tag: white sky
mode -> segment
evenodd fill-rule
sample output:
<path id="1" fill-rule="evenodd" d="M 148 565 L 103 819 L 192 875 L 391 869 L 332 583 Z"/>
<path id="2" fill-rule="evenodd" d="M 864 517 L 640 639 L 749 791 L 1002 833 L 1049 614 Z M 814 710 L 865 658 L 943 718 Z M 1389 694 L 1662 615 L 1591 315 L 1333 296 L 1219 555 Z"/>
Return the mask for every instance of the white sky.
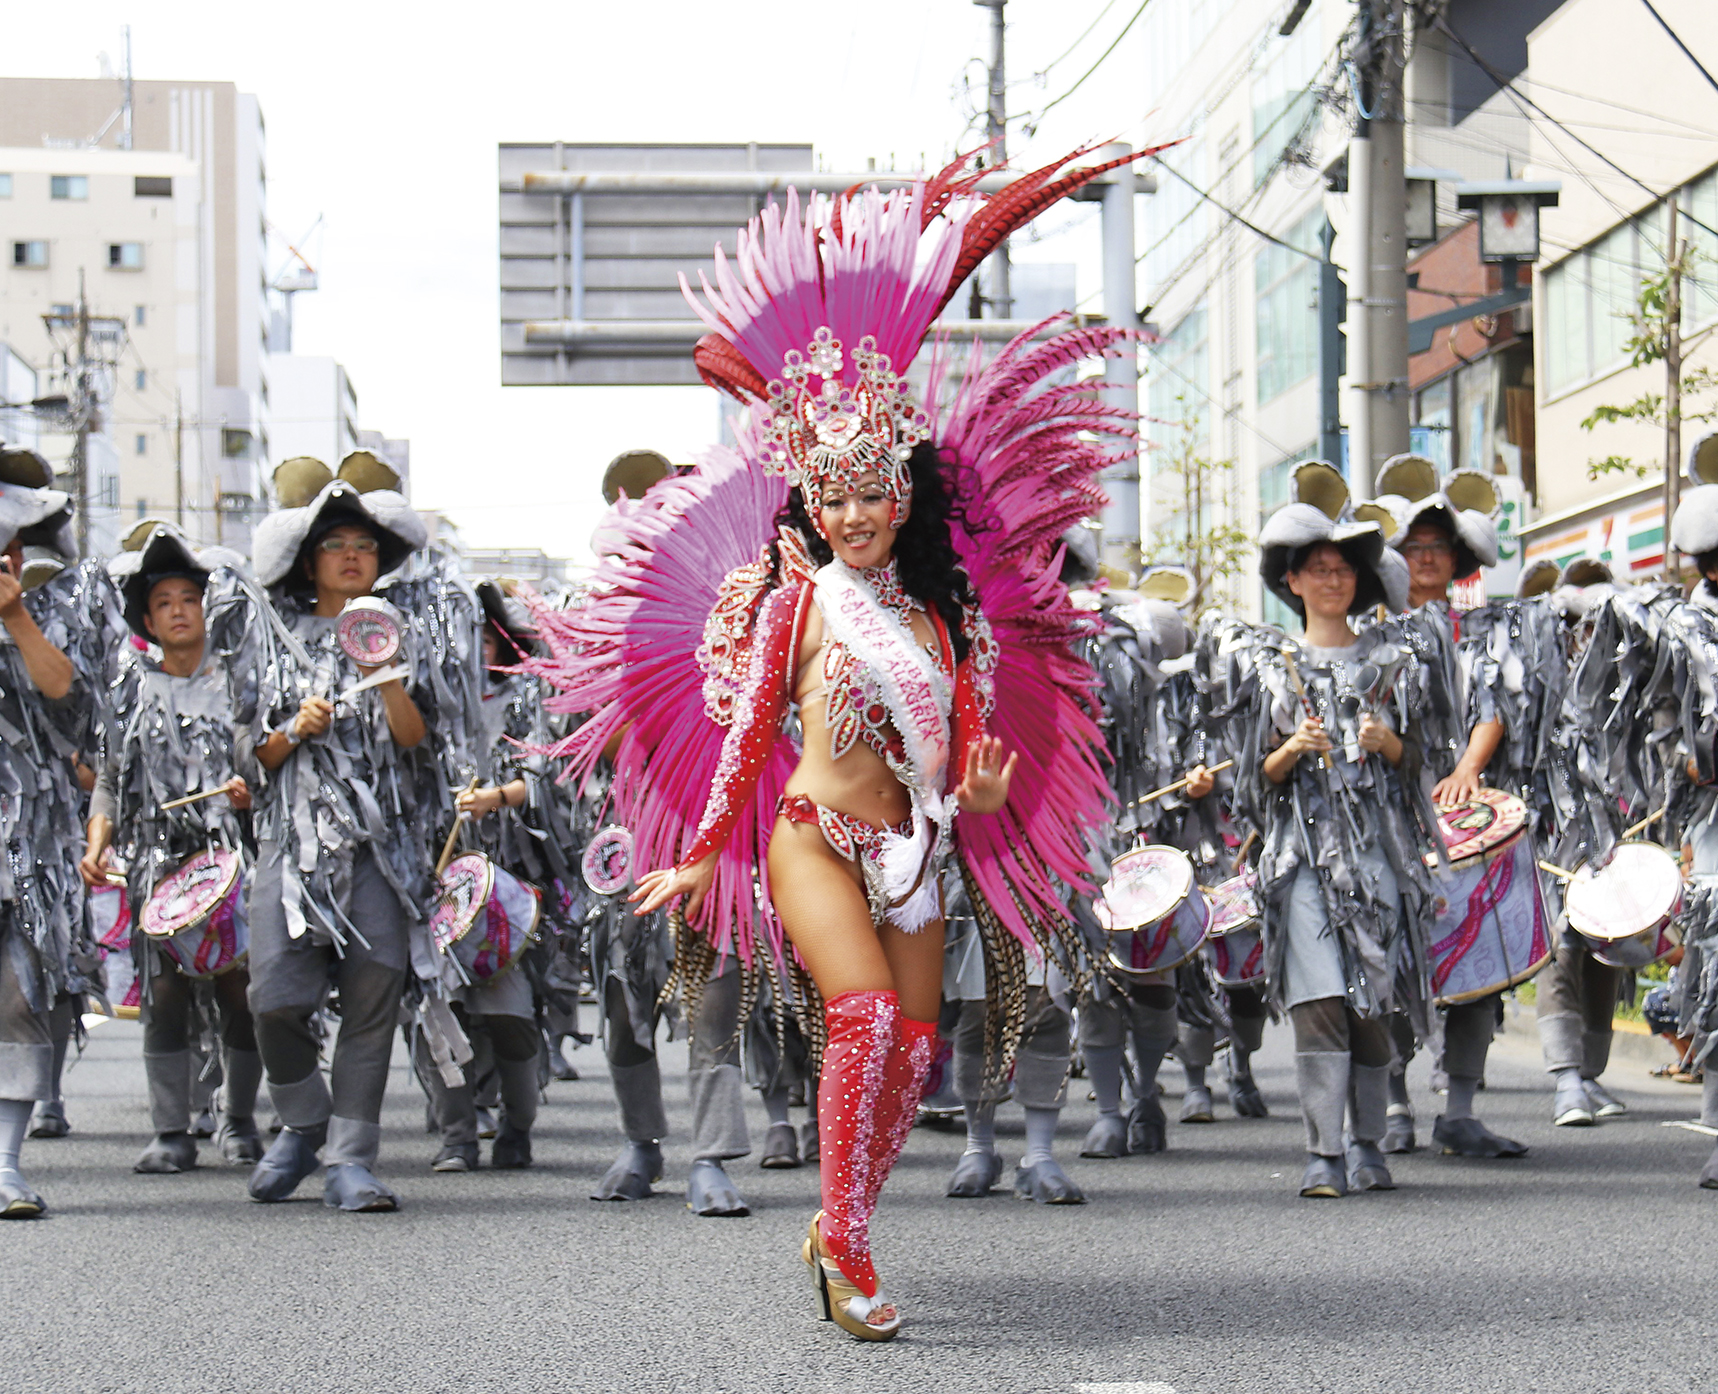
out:
<path id="1" fill-rule="evenodd" d="M 447 511 L 473 546 L 537 546 L 557 555 L 580 556 L 601 506 L 597 485 L 606 462 L 622 449 L 649 445 L 683 461 L 716 435 L 717 399 L 708 389 L 499 387 L 496 147 L 500 142 L 811 141 L 830 168 L 940 163 L 961 139 L 967 112 L 957 87 L 969 64 L 979 102 L 989 13 L 966 0 L 880 0 L 840 6 L 752 1 L 461 5 L 377 3 L 210 4 L 82 0 L 75 6 L 9 6 L 2 63 L 7 75 L 96 77 L 98 52 L 119 56 L 121 24 L 132 25 L 134 71 L 139 78 L 229 80 L 259 97 L 267 126 L 270 221 L 293 238 L 324 217 L 310 248 L 322 288 L 295 301 L 295 349 L 340 358 L 358 388 L 361 426 L 411 438 L 415 501 Z M 1139 7 L 1127 0 L 1013 1 L 1009 6 L 1010 108 L 1023 111 L 1063 91 L 1088 68 Z M 1028 167 L 1091 139 L 1161 140 L 1176 133 L 1150 128 L 1143 89 L 1140 22 L 1090 82 L 1049 116 L 1036 139 L 1012 152 Z M 1079 294 L 1097 303 L 1097 209 L 1084 204 L 1045 216 L 1037 243 L 1016 239 L 1016 260 L 1079 262 Z M 1095 18 L 1095 31 L 1037 85 L 1032 73 L 1065 51 Z"/>

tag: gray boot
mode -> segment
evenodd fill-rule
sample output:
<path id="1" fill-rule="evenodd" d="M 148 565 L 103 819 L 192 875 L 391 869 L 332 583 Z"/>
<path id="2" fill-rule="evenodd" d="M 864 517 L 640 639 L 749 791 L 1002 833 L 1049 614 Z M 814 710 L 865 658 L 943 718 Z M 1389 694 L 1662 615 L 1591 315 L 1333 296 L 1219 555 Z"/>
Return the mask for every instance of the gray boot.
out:
<path id="1" fill-rule="evenodd" d="M 988 1195 L 1002 1174 L 1003 1164 L 1001 1157 L 994 1151 L 965 1151 L 959 1159 L 946 1189 L 946 1195 L 952 1198 L 980 1198 Z"/>
<path id="2" fill-rule="evenodd" d="M 664 1167 L 661 1147 L 656 1141 L 635 1141 L 629 1143 L 620 1156 L 601 1179 L 591 1199 L 599 1201 L 634 1201 L 646 1199 L 653 1194 L 652 1183 L 662 1179 Z"/>
<path id="3" fill-rule="evenodd" d="M 190 1135 L 193 1056 L 189 1049 L 171 1052 L 144 1052 L 144 1063 L 150 1098 L 151 1120 L 155 1136 L 134 1165 L 134 1171 L 145 1174 L 177 1174 L 195 1168 L 197 1153 L 195 1139 Z"/>
<path id="4" fill-rule="evenodd" d="M 1350 1071 L 1350 1098 L 1352 1114 L 1352 1137 L 1346 1152 L 1348 1185 L 1351 1190 L 1394 1190 L 1395 1184 L 1378 1144 L 1387 1127 L 1390 1066 L 1353 1066 Z"/>
<path id="5" fill-rule="evenodd" d="M 1305 1121 L 1308 1153 L 1324 1157 L 1341 1157 L 1344 1153 L 1343 1124 L 1348 1102 L 1351 1059 L 1346 1051 L 1332 1052 L 1296 1052 L 1297 1087 Z"/>
<path id="6" fill-rule="evenodd" d="M 1704 1125 L 1710 1127 L 1718 1127 L 1718 1062 L 1708 1061 L 1709 1068 L 1705 1069 L 1702 1082 L 1702 1107 L 1699 1121 Z"/>
<path id="7" fill-rule="evenodd" d="M 1553 1122 L 1555 1126 L 1566 1127 L 1574 1126 L 1579 1127 L 1592 1126 L 1595 1120 L 1592 1104 L 1577 1067 L 1569 1066 L 1556 1071 L 1556 1085 L 1553 1104 Z"/>
<path id="8" fill-rule="evenodd" d="M 331 1103 L 324 1078 L 318 1069 L 303 1079 L 287 1084 L 268 1083 L 272 1103 L 284 1126 L 253 1171 L 247 1186 L 251 1199 L 265 1203 L 283 1201 L 320 1165 L 317 1155 L 326 1138 Z"/>
<path id="9" fill-rule="evenodd" d="M 1083 1192 L 1054 1159 L 1044 1159 L 1027 1166 L 1017 1166 L 1012 1189 L 1017 1198 L 1045 1205 L 1075 1205 L 1087 1203 Z"/>
<path id="10" fill-rule="evenodd" d="M 694 1161 L 688 1176 L 686 1205 L 694 1214 L 706 1217 L 743 1217 L 749 1215 L 749 1209 L 719 1160 L 714 1158 L 699 1158 Z"/>
<path id="11" fill-rule="evenodd" d="M 224 1052 L 224 1078 L 221 1090 L 221 1116 L 215 1139 L 225 1161 L 230 1165 L 252 1165 L 263 1156 L 259 1131 L 254 1117 L 256 1100 L 263 1076 L 260 1054 L 228 1047 Z"/>
<path id="12" fill-rule="evenodd" d="M 379 1124 L 334 1115 L 329 1119 L 324 1157 L 326 1168 L 324 1202 L 328 1207 L 351 1212 L 387 1213 L 399 1209 L 398 1197 L 374 1176 L 373 1169 L 378 1155 L 381 1130 Z"/>

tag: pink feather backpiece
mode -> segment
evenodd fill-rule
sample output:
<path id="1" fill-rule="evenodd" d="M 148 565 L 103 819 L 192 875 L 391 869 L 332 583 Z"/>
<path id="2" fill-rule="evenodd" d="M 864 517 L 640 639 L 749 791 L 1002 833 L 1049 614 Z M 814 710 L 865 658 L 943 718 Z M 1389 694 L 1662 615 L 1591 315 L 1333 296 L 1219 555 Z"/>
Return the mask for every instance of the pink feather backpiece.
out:
<path id="1" fill-rule="evenodd" d="M 1044 941 L 1043 922 L 1067 918 L 1067 889 L 1091 890 L 1087 857 L 1090 837 L 1106 820 L 1112 795 L 1103 769 L 1104 749 L 1095 714 L 1095 678 L 1073 647 L 1086 617 L 1073 606 L 1060 576 L 1063 531 L 1105 506 L 1098 475 L 1126 452 L 1108 450 L 1091 436 L 1132 437 L 1134 415 L 1102 401 L 1091 384 L 1053 380 L 1081 359 L 1133 351 L 1127 330 L 1069 330 L 1037 345 L 1023 334 L 987 363 L 975 344 L 961 379 L 944 403 L 937 399 L 949 376 L 940 354 L 932 364 L 929 412 L 940 451 L 953 467 L 964 523 L 955 525 L 955 545 L 997 639 L 999 653 L 990 733 L 1021 755 L 1005 808 L 994 816 L 961 815 L 956 822 L 957 843 L 970 873 L 998 918 L 1025 944 Z"/>
<path id="2" fill-rule="evenodd" d="M 638 501 L 624 499 L 610 510 L 599 533 L 604 551 L 590 594 L 576 607 L 558 612 L 538 601 L 534 607 L 548 654 L 526 665 L 552 685 L 551 710 L 590 714 L 587 721 L 547 753 L 570 761 L 564 778 L 587 779 L 616 736 L 611 794 L 615 816 L 629 827 L 635 839 L 635 872 L 676 865 L 691 845 L 708 796 L 727 729 L 706 711 L 698 649 L 724 577 L 734 569 L 756 560 L 785 496 L 785 481 L 749 465 L 733 450 L 716 447 L 695 472 L 659 481 Z M 700 917 L 721 950 L 737 949 L 746 963 L 753 962 L 758 922 L 754 877 L 768 879 L 764 853 L 778 797 L 798 755 L 784 736 L 778 743 L 751 801 L 719 859 L 715 882 Z M 763 927 L 773 951 L 779 952 L 779 930 L 770 915 Z"/>

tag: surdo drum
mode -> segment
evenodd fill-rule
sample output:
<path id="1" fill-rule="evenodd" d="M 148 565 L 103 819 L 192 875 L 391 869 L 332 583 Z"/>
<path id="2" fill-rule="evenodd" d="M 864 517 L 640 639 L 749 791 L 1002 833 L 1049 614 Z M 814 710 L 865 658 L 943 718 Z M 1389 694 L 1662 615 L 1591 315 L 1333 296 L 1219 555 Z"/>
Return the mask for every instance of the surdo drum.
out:
<path id="1" fill-rule="evenodd" d="M 581 859 L 581 872 L 586 883 L 597 895 L 611 895 L 630 886 L 633 839 L 630 829 L 618 824 L 610 824 L 599 830 L 588 843 Z"/>
<path id="2" fill-rule="evenodd" d="M 378 668 L 392 661 L 400 650 L 402 639 L 403 615 L 387 601 L 374 597 L 366 596 L 352 599 L 345 604 L 336 621 L 336 638 L 342 650 L 356 663 L 365 667 Z"/>
<path id="3" fill-rule="evenodd" d="M 1211 912 L 1209 935 L 1202 950 L 1212 976 L 1220 987 L 1241 988 L 1254 986 L 1264 981 L 1264 957 L 1260 908 L 1257 901 L 1256 874 L 1249 866 L 1236 876 L 1204 890 Z"/>
<path id="4" fill-rule="evenodd" d="M 1681 931 L 1675 920 L 1683 905 L 1683 883 L 1679 861 L 1668 849 L 1650 842 L 1625 842 L 1618 845 L 1606 866 L 1595 870 L 1589 865 L 1581 866 L 1566 886 L 1565 903 L 1569 924 L 1598 960 L 1609 965 L 1630 970 L 1640 970 L 1668 954 L 1681 942 Z"/>
<path id="5" fill-rule="evenodd" d="M 128 896 L 123 885 L 107 884 L 90 889 L 88 899 L 92 931 L 103 959 L 106 999 L 120 1018 L 135 1019 L 140 1015 L 141 981 L 137 976 L 131 946 L 133 923 Z"/>
<path id="6" fill-rule="evenodd" d="M 493 980 L 513 968 L 535 940 L 541 909 L 540 893 L 479 853 L 468 853 L 451 861 L 441 876 L 440 895 L 429 917 L 429 932 L 436 949 L 451 961 L 465 982 L 483 984 Z"/>
<path id="7" fill-rule="evenodd" d="M 1203 945 L 1211 924 L 1211 909 L 1196 881 L 1191 860 L 1176 848 L 1148 844 L 1125 854 L 1113 863 L 1111 879 L 1103 884 L 1101 897 L 1093 902 L 1094 915 L 1109 937 L 1107 956 L 1111 967 L 1131 976 L 1167 972 L 1187 962 Z"/>
<path id="8" fill-rule="evenodd" d="M 1550 961 L 1551 945 L 1541 885 L 1527 828 L 1527 807 L 1520 799 L 1499 790 L 1481 788 L 1474 799 L 1441 814 L 1438 826 L 1448 852 L 1450 870 L 1439 873 L 1435 853 L 1424 858 L 1433 872 L 1433 899 L 1437 917 L 1432 939 L 1432 988 L 1437 1005 L 1449 1006 L 1476 1000 L 1530 979 Z"/>
<path id="9" fill-rule="evenodd" d="M 217 846 L 197 853 L 160 882 L 144 907 L 139 926 L 146 937 L 160 947 L 188 977 L 211 979 L 242 965 L 248 957 L 249 935 L 244 905 L 242 866 L 237 852 Z"/>

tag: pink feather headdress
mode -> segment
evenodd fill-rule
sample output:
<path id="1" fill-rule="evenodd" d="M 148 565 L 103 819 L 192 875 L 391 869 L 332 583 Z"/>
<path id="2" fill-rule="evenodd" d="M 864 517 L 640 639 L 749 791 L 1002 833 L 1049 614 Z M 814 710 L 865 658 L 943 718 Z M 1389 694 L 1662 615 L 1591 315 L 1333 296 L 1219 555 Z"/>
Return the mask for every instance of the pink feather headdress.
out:
<path id="1" fill-rule="evenodd" d="M 1026 175 L 989 200 L 969 196 L 981 172 L 970 171 L 970 154 L 909 189 L 886 193 L 872 187 L 832 197 L 789 192 L 785 204 L 768 206 L 739 235 L 732 261 L 717 247 L 714 288 L 700 273 L 702 300 L 679 278 L 687 299 L 712 332 L 696 346 L 694 359 L 706 383 L 762 408 L 763 466 L 802 488 L 809 517 L 817 523 L 816 491 L 830 483 L 847 493 L 867 472 L 875 472 L 894 507 L 893 524 L 901 525 L 911 490 L 907 459 L 930 432 L 930 420 L 910 395 L 905 375 L 936 318 L 970 274 L 1004 238 L 1053 202 L 1103 174 L 1152 152 L 1140 152 L 1054 176 L 1089 147 Z"/>

